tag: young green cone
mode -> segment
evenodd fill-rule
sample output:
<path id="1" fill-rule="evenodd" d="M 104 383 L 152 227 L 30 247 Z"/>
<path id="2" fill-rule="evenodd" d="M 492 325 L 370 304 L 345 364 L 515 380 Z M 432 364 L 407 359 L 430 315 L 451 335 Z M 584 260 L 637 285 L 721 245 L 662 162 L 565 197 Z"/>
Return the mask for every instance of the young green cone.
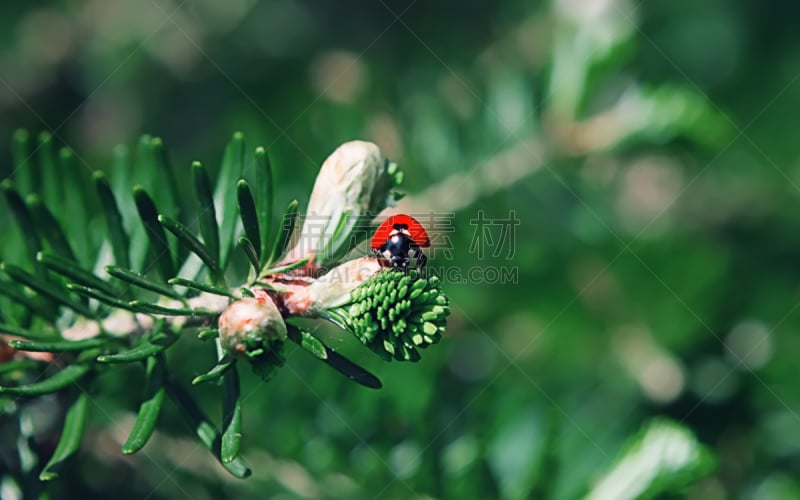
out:
<path id="1" fill-rule="evenodd" d="M 351 332 L 363 343 L 388 360 L 392 358 L 401 361 L 417 361 L 421 358 L 418 350 L 438 342 L 445 330 L 449 307 L 447 298 L 441 288 L 438 277 L 424 277 L 415 271 L 405 273 L 384 269 L 352 290 L 343 300 L 321 312 L 321 316 L 334 322 Z"/>

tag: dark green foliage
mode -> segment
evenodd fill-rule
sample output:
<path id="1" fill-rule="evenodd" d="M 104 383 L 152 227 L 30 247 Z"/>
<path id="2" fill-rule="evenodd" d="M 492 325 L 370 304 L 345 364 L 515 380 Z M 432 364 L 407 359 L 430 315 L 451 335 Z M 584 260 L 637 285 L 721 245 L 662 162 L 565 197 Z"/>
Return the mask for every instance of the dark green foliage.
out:
<path id="1" fill-rule="evenodd" d="M 265 266 L 268 253 L 268 244 L 270 233 L 273 214 L 274 196 L 274 182 L 271 165 L 266 150 L 262 147 L 258 147 L 255 151 L 254 159 L 255 173 L 255 185 L 257 193 L 256 199 L 257 215 L 257 220 L 260 221 L 259 231 L 260 237 L 252 241 L 260 241 L 259 254 L 261 257 L 260 265 Z"/>
<path id="2" fill-rule="evenodd" d="M 274 243 L 270 252 L 264 269 L 270 269 L 279 257 L 285 252 L 291 236 L 293 233 L 298 213 L 299 202 L 296 199 L 289 203 L 278 228 L 276 236 L 274 238 Z"/>
<path id="3" fill-rule="evenodd" d="M 99 278 L 90 272 L 81 268 L 74 260 L 65 259 L 57 254 L 53 254 L 39 253 L 36 259 L 49 269 L 69 279 L 72 283 L 95 289 L 109 295 L 114 296 L 118 294 L 117 290 L 110 284 L 106 281 Z"/>
<path id="4" fill-rule="evenodd" d="M 79 381 L 90 372 L 91 366 L 86 363 L 72 363 L 49 377 L 39 381 L 28 384 L 10 387 L 8 386 L 0 386 L 0 394 L 7 394 L 19 396 L 39 396 L 56 392 L 66 388 Z"/>
<path id="5" fill-rule="evenodd" d="M 416 363 L 382 363 L 354 337 L 307 320 L 305 350 L 289 332 L 285 367 L 266 385 L 239 361 L 243 436 L 239 453 L 253 468 L 249 481 L 235 481 L 194 440 L 195 424 L 185 429 L 171 397 L 163 405 L 148 446 L 130 457 L 114 456 L 133 425 L 144 390 L 144 361 L 115 366 L 94 362 L 90 414 L 84 446 L 55 480 L 42 485 L 36 479 L 58 444 L 66 410 L 76 398 L 71 388 L 40 399 L 0 395 L 0 473 L 4 497 L 18 485 L 26 498 L 424 498 L 583 499 L 628 457 L 640 465 L 664 463 L 636 452 L 650 428 L 670 419 L 697 439 L 677 439 L 699 461 L 655 475 L 638 498 L 800 498 L 797 354 L 800 350 L 797 251 L 800 241 L 796 115 L 800 105 L 798 7 L 791 2 L 405 2 L 401 3 L 231 2 L 76 2 L 9 2 L 3 7 L 0 67 L 0 179 L 10 179 L 26 211 L 34 194 L 58 222 L 81 268 L 115 287 L 119 303 L 101 302 L 91 329 L 109 328 L 102 338 L 117 337 L 104 355 L 123 353 L 151 339 L 149 320 L 129 337 L 112 330 L 135 316 L 117 313 L 135 299 L 172 307 L 210 291 L 216 298 L 253 296 L 257 288 L 246 279 L 256 254 L 259 273 L 269 259 L 285 204 L 297 197 L 301 215 L 319 163 L 339 144 L 357 137 L 373 141 L 404 168 L 406 197 L 396 209 L 419 217 L 431 234 L 428 271 L 440 277 L 451 307 L 447 334 Z M 245 178 L 255 199 L 260 238 L 248 233 L 238 203 L 214 201 L 219 222 L 241 227 L 220 238 L 222 254 L 246 237 L 252 246 L 228 250 L 225 277 L 231 289 L 212 288 L 204 263 L 167 232 L 179 282 L 162 278 L 130 189 L 141 184 L 161 213 L 183 224 L 202 242 L 190 165 L 201 160 L 212 184 L 237 197 L 236 182 Z M 217 325 L 196 317 L 163 354 L 167 372 L 221 432 L 221 386 L 189 382 L 212 367 Z M 0 272 L 0 331 L 38 341 L 59 341 L 75 313 Z M 0 260 L 61 285 L 75 301 L 96 306 L 66 277 L 36 261 L 37 253 L 54 253 L 44 233 L 27 233 L 2 192 L 0 196 Z M 61 368 L 19 352 L 0 367 L 0 386 L 22 386 Z M 324 366 L 320 345 L 380 376 L 382 391 L 365 390 Z M 104 170 L 119 218 L 95 188 L 78 193 L 87 214 L 75 216 L 73 190 L 94 169 Z M 242 159 L 242 173 L 221 175 L 220 153 L 233 130 L 242 130 L 249 143 L 228 156 Z M 136 272 L 178 294 L 178 298 L 107 275 L 108 264 Z M 69 364 L 78 353 L 59 353 L 55 362 Z M 135 143 L 144 130 L 163 136 Z"/>
<path id="6" fill-rule="evenodd" d="M 208 267 L 211 279 L 214 284 L 221 284 L 220 282 L 224 281 L 218 262 L 213 253 L 182 224 L 175 220 L 163 215 L 158 215 L 158 222 L 162 225 L 174 235 L 194 253 L 202 260 L 204 264 Z"/>
<path id="7" fill-rule="evenodd" d="M 205 374 L 197 376 L 193 379 L 192 384 L 197 384 L 205 382 L 216 381 L 223 377 L 223 375 L 235 366 L 235 360 L 231 357 L 226 355 L 218 361 L 218 362 L 210 371 Z"/>
<path id="8" fill-rule="evenodd" d="M 117 204 L 112 190 L 105 176 L 102 172 L 95 172 L 94 176 L 96 188 L 101 202 L 102 212 L 105 219 L 110 241 L 117 266 L 126 269 L 130 267 L 129 248 L 129 240 L 124 228 L 122 217 Z"/>
<path id="9" fill-rule="evenodd" d="M 267 269 L 261 273 L 260 280 L 268 276 L 276 274 L 287 273 L 294 270 L 302 268 L 308 264 L 310 260 L 310 257 L 307 257 L 285 265 L 277 266 Z"/>
<path id="10" fill-rule="evenodd" d="M 222 376 L 222 387 L 223 391 L 222 402 L 222 425 L 221 448 L 221 458 L 223 463 L 229 463 L 235 460 L 238 454 L 242 438 L 242 412 L 240 396 L 240 384 L 237 370 L 227 370 Z"/>
<path id="11" fill-rule="evenodd" d="M 239 240 L 239 245 L 242 250 L 250 263 L 252 267 L 254 273 L 258 273 L 260 270 L 260 260 L 255 246 L 249 239 L 245 237 L 241 237 Z"/>
<path id="12" fill-rule="evenodd" d="M 140 241 L 127 237 L 126 218 L 135 215 L 121 210 L 117 195 L 103 173 L 92 174 L 115 262 L 122 265 L 104 266 L 106 277 L 91 271 L 97 264 L 81 262 L 72 250 L 63 229 L 42 199 L 33 193 L 26 204 L 10 180 L 4 181 L 3 191 L 21 232 L 25 235 L 25 250 L 32 255 L 35 274 L 11 263 L 0 263 L 4 275 L 3 294 L 26 308 L 42 332 L 8 324 L 0 330 L 29 340 L 10 340 L 9 346 L 19 352 L 74 356 L 51 361 L 65 366 L 48 377 L 19 384 L 23 370 L 37 368 L 36 363 L 13 361 L 0 374 L 13 375 L 8 385 L 0 385 L 0 393 L 31 397 L 55 393 L 76 384 L 82 390 L 77 401 L 67 414 L 62 438 L 49 464 L 40 475 L 42 480 L 56 479 L 63 462 L 77 451 L 86 420 L 86 388 L 80 384 L 95 369 L 113 370 L 131 364 L 145 367 L 145 389 L 133 427 L 121 450 L 128 455 L 141 450 L 153 435 L 167 392 L 195 429 L 196 434 L 230 473 L 239 478 L 250 474 L 237 457 L 242 441 L 242 406 L 236 360 L 217 345 L 220 361 L 205 374 L 194 377 L 193 384 L 222 381 L 222 432 L 218 432 L 176 380 L 171 380 L 167 351 L 176 344 L 185 328 L 214 325 L 223 306 L 241 296 L 254 297 L 253 291 L 246 287 L 232 293 L 225 283 L 225 249 L 229 248 L 233 230 L 240 227 L 254 242 L 243 236 L 238 238 L 254 270 L 251 276 L 263 279 L 304 267 L 310 258 L 276 267 L 269 267 L 285 253 L 298 213 L 298 202 L 292 201 L 274 238 L 267 266 L 260 266 L 264 244 L 257 212 L 271 212 L 270 203 L 255 200 L 245 179 L 230 187 L 238 195 L 232 198 L 221 186 L 213 187 L 208 173 L 198 161 L 192 164 L 194 198 L 200 237 L 178 219 L 157 212 L 156 198 L 175 208 L 176 192 L 163 142 L 145 136 L 139 143 L 138 157 L 151 186 L 155 177 L 164 173 L 166 185 L 154 190 L 155 198 L 142 186 L 133 188 L 133 202 L 147 242 L 150 263 L 140 270 L 127 268 Z M 351 380 L 374 389 L 382 386 L 376 377 L 323 344 L 306 331 L 292 336 L 300 345 Z M 263 340 L 249 337 L 243 346 L 245 358 L 265 381 L 285 362 L 283 339 Z M 223 161 L 221 180 L 240 176 L 243 171 L 243 135 L 235 134 Z M 79 340 L 64 337 L 68 327 L 88 327 L 87 319 L 97 321 L 97 328 L 116 330 L 117 336 L 100 334 Z M 48 136 L 44 136 L 43 166 L 52 170 Z M 207 327 L 199 337 L 219 339 L 219 330 Z M 272 193 L 261 172 L 259 195 Z M 262 148 L 256 154 L 260 168 L 267 168 Z M 167 237 L 167 231 L 177 239 L 176 252 Z M 23 151 L 22 133 L 16 135 L 16 146 Z M 207 282 L 197 277 L 204 267 L 208 272 Z M 203 266 L 191 268 L 191 259 L 196 257 Z M 24 323 L 26 318 L 9 316 L 14 323 Z M 72 154 L 62 154 L 61 161 L 72 162 Z M 241 215 L 242 225 L 228 219 Z M 50 200 L 58 189 L 51 187 Z M 186 272 L 191 278 L 174 276 Z"/>
<path id="13" fill-rule="evenodd" d="M 202 443 L 211 450 L 214 456 L 219 458 L 223 466 L 235 477 L 244 478 L 250 475 L 251 471 L 239 457 L 226 462 L 221 459 L 221 436 L 219 431 L 203 413 L 188 393 L 178 385 L 167 381 L 165 387 L 169 396 L 178 407 L 188 423 Z"/>
<path id="14" fill-rule="evenodd" d="M 125 268 L 114 266 L 108 266 L 105 270 L 110 275 L 133 286 L 152 291 L 159 294 L 176 299 L 180 299 L 181 295 L 172 288 L 161 283 L 151 280 L 142 274 Z"/>
<path id="15" fill-rule="evenodd" d="M 95 312 L 83 303 L 77 301 L 69 294 L 68 289 L 59 283 L 42 278 L 29 273 L 18 267 L 10 264 L 0 264 L 0 269 L 8 275 L 13 280 L 37 292 L 43 297 L 86 317 L 91 318 L 95 317 Z"/>
<path id="16" fill-rule="evenodd" d="M 137 209 L 151 246 L 157 268 L 162 279 L 165 281 L 173 277 L 175 273 L 175 266 L 172 255 L 172 251 L 168 243 L 164 229 L 160 223 L 158 211 L 153 200 L 141 186 L 136 186 L 133 191 Z"/>
<path id="17" fill-rule="evenodd" d="M 154 431 L 164 397 L 166 393 L 165 382 L 165 365 L 163 357 L 154 353 L 146 357 L 146 369 L 145 392 L 138 411 L 136 421 L 126 441 L 122 447 L 122 453 L 127 454 L 135 453 L 144 447 Z"/>
<path id="18" fill-rule="evenodd" d="M 235 187 L 238 180 L 243 177 L 245 165 L 245 142 L 244 135 L 240 132 L 235 132 L 226 146 L 220 170 L 214 190 L 213 199 L 214 204 L 218 209 L 217 221 L 219 225 L 218 231 L 221 242 L 219 260 L 221 268 L 225 268 L 229 260 L 229 255 L 236 242 L 237 231 L 240 226 L 239 222 L 238 207 L 236 201 L 237 195 Z"/>
<path id="19" fill-rule="evenodd" d="M 28 255 L 32 257 L 38 254 L 42 247 L 41 239 L 35 225 L 29 209 L 10 180 L 4 180 L 0 186 L 5 196 L 7 205 L 13 214 L 16 221 L 23 236 Z"/>
<path id="20" fill-rule="evenodd" d="M 229 291 L 209 284 L 181 278 L 173 278 L 167 281 L 169 284 L 209 293 L 222 296 L 233 298 L 233 294 Z"/>
<path id="21" fill-rule="evenodd" d="M 198 243 L 190 244 L 189 248 L 199 256 L 214 273 L 219 273 L 220 251 L 220 238 L 216 212 L 213 196 L 211 183 L 206 170 L 201 163 L 195 161 L 192 165 L 192 175 L 194 182 L 197 207 L 196 211 L 204 246 Z M 174 221 L 171 225 L 165 227 L 181 238 L 194 240 L 189 231 Z M 182 228 L 179 233 L 169 227 L 177 226 Z M 203 255 L 198 253 L 198 248 L 202 250 Z"/>
<path id="22" fill-rule="evenodd" d="M 28 203 L 36 230 L 50 246 L 51 251 L 69 261 L 76 262 L 76 258 L 71 246 L 67 240 L 63 229 L 59 223 L 50 211 L 43 203 L 41 198 L 36 195 L 30 195 L 28 198 Z"/>
<path id="23" fill-rule="evenodd" d="M 56 449 L 48 462 L 39 476 L 40 480 L 44 481 L 48 481 L 58 478 L 60 470 L 67 459 L 78 451 L 84 432 L 89 413 L 91 402 L 88 393 L 84 391 L 80 391 L 76 399 L 72 404 L 67 411 L 61 436 Z"/>
<path id="24" fill-rule="evenodd" d="M 252 248 L 252 253 L 258 257 L 261 251 L 261 234 L 259 220 L 259 215 L 257 214 L 255 201 L 249 186 L 245 180 L 240 180 L 237 184 L 237 196 L 239 208 L 245 234 Z M 260 263 L 256 262 L 255 268 L 260 270 Z"/>
<path id="25" fill-rule="evenodd" d="M 67 340 L 47 342 L 39 341 L 11 340 L 8 344 L 14 349 L 22 351 L 47 352 L 61 352 L 80 351 L 93 348 L 101 347 L 108 344 L 108 340 L 103 338 L 92 338 L 81 340 Z"/>
<path id="26" fill-rule="evenodd" d="M 350 380 L 369 388 L 378 389 L 382 387 L 380 380 L 374 375 L 363 368 L 337 353 L 326 345 L 319 339 L 308 332 L 298 327 L 292 325 L 288 325 L 288 338 L 327 364 Z"/>
<path id="27" fill-rule="evenodd" d="M 166 325 L 165 321 L 159 321 L 154 327 L 149 336 L 133 348 L 118 353 L 99 356 L 96 360 L 101 363 L 128 363 L 146 360 L 156 356 L 176 342 L 180 337 L 173 332 Z"/>

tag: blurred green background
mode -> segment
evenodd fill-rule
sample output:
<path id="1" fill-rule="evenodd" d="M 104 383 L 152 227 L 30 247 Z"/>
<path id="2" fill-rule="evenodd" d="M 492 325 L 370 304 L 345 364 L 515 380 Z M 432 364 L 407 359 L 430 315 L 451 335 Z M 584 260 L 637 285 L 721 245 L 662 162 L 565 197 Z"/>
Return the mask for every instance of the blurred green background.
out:
<path id="1" fill-rule="evenodd" d="M 800 498 L 799 269 L 795 264 L 800 240 L 800 168 L 796 135 L 800 102 L 800 40 L 795 29 L 800 7 L 784 2 L 565 0 L 546 2 L 364 2 L 94 0 L 2 3 L 0 15 L 0 178 L 11 175 L 10 137 L 15 129 L 46 130 L 77 151 L 88 178 L 92 169 L 108 169 L 114 144 L 133 145 L 141 133 L 163 137 L 178 177 L 187 176 L 191 159 L 217 166 L 231 133 L 243 130 L 250 147 L 267 146 L 279 182 L 278 207 L 297 197 L 302 211 L 320 163 L 339 143 L 358 138 L 374 141 L 407 173 L 402 211 L 422 215 L 436 245 L 429 265 L 444 278 L 453 306 L 447 336 L 416 364 L 384 363 L 351 341 L 341 348 L 381 377 L 385 387 L 377 393 L 350 383 L 302 352 L 291 351 L 286 367 L 268 384 L 245 374 L 244 455 L 255 473 L 244 482 L 230 478 L 194 440 L 171 407 L 160 417 L 160 434 L 139 454 L 127 458 L 118 451 L 132 423 L 139 390 L 129 388 L 138 370 L 106 377 L 81 454 L 51 491 L 55 498 L 79 494 L 125 498 L 413 498 L 575 498 L 585 495 L 644 424 L 659 415 L 684 424 L 714 453 L 717 467 L 710 475 L 669 498 Z M 187 338 L 174 355 L 186 383 L 215 359 L 211 347 Z M 194 387 L 208 410 L 218 414 L 218 391 Z"/>

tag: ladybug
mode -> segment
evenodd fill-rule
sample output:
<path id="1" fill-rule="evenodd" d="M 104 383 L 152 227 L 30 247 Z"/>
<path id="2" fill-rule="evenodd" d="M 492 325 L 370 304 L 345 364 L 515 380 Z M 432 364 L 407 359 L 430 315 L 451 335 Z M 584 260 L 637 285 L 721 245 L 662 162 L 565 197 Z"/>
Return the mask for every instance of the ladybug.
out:
<path id="1" fill-rule="evenodd" d="M 392 268 L 403 271 L 407 270 L 410 260 L 410 255 L 416 259 L 416 268 L 420 269 L 425 266 L 427 259 L 421 249 L 430 246 L 430 241 L 424 227 L 412 217 L 404 214 L 397 214 L 389 217 L 380 224 L 371 240 L 370 245 L 375 254 L 379 257 L 388 260 Z"/>

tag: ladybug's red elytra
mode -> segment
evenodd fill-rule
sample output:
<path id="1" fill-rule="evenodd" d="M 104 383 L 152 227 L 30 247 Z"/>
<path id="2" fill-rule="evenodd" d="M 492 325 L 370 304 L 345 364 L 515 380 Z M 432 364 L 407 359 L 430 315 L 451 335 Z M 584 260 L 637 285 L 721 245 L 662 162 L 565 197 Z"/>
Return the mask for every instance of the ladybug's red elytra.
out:
<path id="1" fill-rule="evenodd" d="M 389 261 L 392 268 L 400 270 L 407 270 L 410 261 L 410 257 L 414 257 L 416 262 L 416 268 L 421 269 L 425 264 L 427 259 L 421 249 L 430 246 L 430 241 L 424 227 L 412 217 L 404 214 L 398 214 L 389 217 L 380 224 L 371 240 L 370 245 L 376 255 Z"/>

